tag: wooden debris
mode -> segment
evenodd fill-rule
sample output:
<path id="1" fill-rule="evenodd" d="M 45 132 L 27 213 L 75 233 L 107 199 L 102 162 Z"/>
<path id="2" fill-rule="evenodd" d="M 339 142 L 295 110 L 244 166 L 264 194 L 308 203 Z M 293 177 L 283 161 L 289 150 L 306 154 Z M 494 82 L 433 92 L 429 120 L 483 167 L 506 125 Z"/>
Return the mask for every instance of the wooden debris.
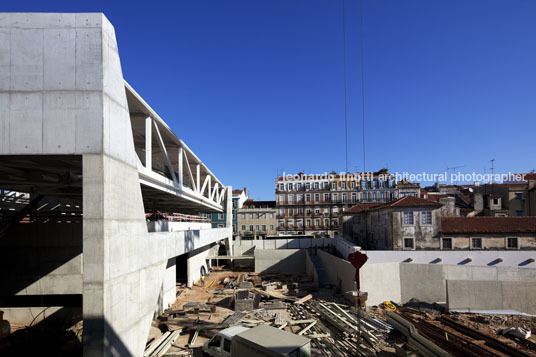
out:
<path id="1" fill-rule="evenodd" d="M 311 299 L 312 299 L 312 295 L 310 294 L 307 295 L 300 299 L 294 302 L 294 304 L 299 305 Z"/>

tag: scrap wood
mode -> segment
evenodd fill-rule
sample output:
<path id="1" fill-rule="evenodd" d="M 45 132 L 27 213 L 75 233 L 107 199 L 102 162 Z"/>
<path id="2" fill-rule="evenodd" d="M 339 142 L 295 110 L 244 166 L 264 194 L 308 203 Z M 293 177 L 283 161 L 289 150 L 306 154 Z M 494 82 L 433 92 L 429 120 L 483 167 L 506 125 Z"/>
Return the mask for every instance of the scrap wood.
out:
<path id="1" fill-rule="evenodd" d="M 150 356 L 158 356 L 166 354 L 168 350 L 169 350 L 171 346 L 176 340 L 179 336 L 181 331 L 180 329 L 172 332 L 162 343 Z"/>
<path id="2" fill-rule="evenodd" d="M 310 294 L 307 295 L 298 300 L 294 302 L 294 304 L 299 305 L 311 299 L 312 299 L 312 295 Z"/>
<path id="3" fill-rule="evenodd" d="M 147 347 L 144 353 L 144 357 L 150 356 L 162 343 L 170 334 L 170 332 L 168 331 L 161 336 Z"/>
<path id="4" fill-rule="evenodd" d="M 330 334 L 326 333 L 313 333 L 315 334 L 306 335 L 304 336 L 311 339 L 326 338 L 331 337 Z"/>

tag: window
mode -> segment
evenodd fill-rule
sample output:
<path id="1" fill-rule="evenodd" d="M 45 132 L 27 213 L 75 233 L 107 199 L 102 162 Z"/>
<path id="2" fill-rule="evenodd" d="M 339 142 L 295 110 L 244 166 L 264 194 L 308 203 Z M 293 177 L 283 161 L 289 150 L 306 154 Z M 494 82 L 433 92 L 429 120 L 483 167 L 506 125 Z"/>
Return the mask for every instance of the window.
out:
<path id="1" fill-rule="evenodd" d="M 356 183 L 357 182 L 353 181 L 351 183 L 351 189 L 355 189 L 356 187 Z"/>
<path id="2" fill-rule="evenodd" d="M 306 227 L 310 227 L 311 225 L 311 221 L 312 220 L 308 219 L 306 221 Z"/>
<path id="3" fill-rule="evenodd" d="M 265 232 L 266 232 L 266 225 L 262 225 L 262 231 Z"/>
<path id="4" fill-rule="evenodd" d="M 338 207 L 336 206 L 333 207 L 333 212 L 334 214 L 338 213 Z"/>
<path id="5" fill-rule="evenodd" d="M 249 227 L 249 231 L 253 232 L 254 228 L 253 230 L 253 225 L 250 225 Z"/>
<path id="6" fill-rule="evenodd" d="M 306 208 L 306 214 L 309 216 L 311 213 L 311 209 L 310 208 Z"/>
<path id="7" fill-rule="evenodd" d="M 424 224 L 428 225 L 432 224 L 432 212 L 428 211 L 424 211 L 426 212 L 421 212 L 421 224 Z"/>
<path id="8" fill-rule="evenodd" d="M 244 225 L 241 226 L 242 231 L 246 231 L 246 226 Z"/>
<path id="9" fill-rule="evenodd" d="M 303 196 L 304 195 L 301 194 L 297 195 L 297 202 L 303 202 Z"/>
<path id="10" fill-rule="evenodd" d="M 302 184 L 301 183 L 297 183 L 296 186 L 296 190 L 300 191 L 301 189 L 302 191 Z"/>
<path id="11" fill-rule="evenodd" d="M 209 342 L 209 346 L 211 347 L 215 347 L 219 348 L 221 344 L 221 339 L 222 337 L 218 335 L 217 335 Z"/>
<path id="12" fill-rule="evenodd" d="M 292 191 L 293 187 L 293 184 L 291 183 L 290 182 L 287 186 L 288 191 Z"/>
<path id="13" fill-rule="evenodd" d="M 329 219 L 325 219 L 324 222 L 324 224 L 326 227 L 329 226 Z"/>
<path id="14" fill-rule="evenodd" d="M 354 216 L 353 218 L 353 222 L 355 223 L 359 223 L 360 221 L 360 217 L 358 216 Z"/>
<path id="15" fill-rule="evenodd" d="M 404 249 L 414 249 L 414 239 L 412 238 L 404 238 Z"/>
<path id="16" fill-rule="evenodd" d="M 240 215 L 241 219 L 245 219 L 246 218 L 246 214 L 244 213 L 243 213 Z"/>
<path id="17" fill-rule="evenodd" d="M 493 198 L 493 205 L 498 205 L 499 203 L 499 199 L 497 198 Z"/>
<path id="18" fill-rule="evenodd" d="M 279 190 L 282 191 L 284 190 L 284 184 L 279 184 Z"/>
<path id="19" fill-rule="evenodd" d="M 259 231 L 260 230 L 259 227 L 260 229 L 259 225 L 256 225 L 255 229 L 256 227 L 256 231 Z"/>
<path id="20" fill-rule="evenodd" d="M 285 225 L 285 221 L 284 220 L 280 220 L 279 222 L 279 226 L 282 227 Z M 245 231 L 245 226 L 243 226 L 244 228 Z"/>
<path id="21" fill-rule="evenodd" d="M 298 228 L 302 228 L 303 227 L 303 223 L 302 220 L 298 220 L 297 222 L 297 226 Z"/>
<path id="22" fill-rule="evenodd" d="M 380 193 L 380 197 L 381 201 L 385 201 L 385 191 L 381 191 Z"/>
<path id="23" fill-rule="evenodd" d="M 336 219 L 334 220 L 332 221 L 334 222 L 332 222 L 334 226 L 337 226 L 338 224 L 338 220 Z"/>
<path id="24" fill-rule="evenodd" d="M 221 220 L 225 219 L 224 218 L 224 214 L 223 213 L 219 213 L 218 215 L 218 219 Z"/>
<path id="25" fill-rule="evenodd" d="M 291 207 L 292 208 L 288 208 L 288 211 L 289 215 L 293 215 L 293 208 Z"/>
<path id="26" fill-rule="evenodd" d="M 412 225 L 414 224 L 414 220 L 413 213 L 412 211 L 408 212 L 403 212 L 403 224 L 408 225 Z"/>
<path id="27" fill-rule="evenodd" d="M 310 188 L 310 183 L 306 183 L 305 186 L 308 191 Z"/>
<path id="28" fill-rule="evenodd" d="M 442 249 L 447 250 L 453 249 L 452 248 L 452 238 L 442 238 Z"/>
<path id="29" fill-rule="evenodd" d="M 311 200 L 311 195 L 310 194 L 306 194 L 306 202 L 310 202 Z"/>
<path id="30" fill-rule="evenodd" d="M 249 218 L 252 219 L 253 219 L 253 214 L 249 214 Z"/>
<path id="31" fill-rule="evenodd" d="M 523 216 L 523 210 L 516 210 L 515 213 L 516 216 Z"/>
<path id="32" fill-rule="evenodd" d="M 377 194 L 378 193 L 374 192 L 372 194 L 372 200 L 375 201 L 377 200 Z"/>
<path id="33" fill-rule="evenodd" d="M 342 182 L 342 189 L 346 189 L 347 187 L 347 182 Z"/>
<path id="34" fill-rule="evenodd" d="M 274 230 L 274 225 L 270 225 L 270 230 L 274 231 L 272 230 Z"/>
<path id="35" fill-rule="evenodd" d="M 315 226 L 318 227 L 320 226 L 320 220 L 319 219 L 315 219 Z"/>
<path id="36" fill-rule="evenodd" d="M 344 193 L 342 195 L 342 200 L 343 202 L 347 202 L 347 195 L 348 194 Z"/>
<path id="37" fill-rule="evenodd" d="M 516 192 L 515 195 L 515 199 L 518 200 L 522 200 L 523 198 L 523 194 L 520 192 Z"/>
<path id="38" fill-rule="evenodd" d="M 474 249 L 482 249 L 482 238 L 471 238 L 471 248 Z"/>
<path id="39" fill-rule="evenodd" d="M 338 201 L 338 194 L 333 194 L 333 201 L 336 202 Z"/>
<path id="40" fill-rule="evenodd" d="M 317 182 L 315 182 L 314 185 L 313 184 L 315 190 L 319 189 L 319 183 Z"/>
<path id="41" fill-rule="evenodd" d="M 236 226 L 237 225 L 233 224 L 233 232 L 237 232 Z"/>
<path id="42" fill-rule="evenodd" d="M 279 201 L 280 203 L 284 203 L 284 195 L 279 195 Z"/>
<path id="43" fill-rule="evenodd" d="M 298 207 L 297 209 L 297 213 L 300 215 L 303 214 L 303 208 L 302 207 Z"/>
<path id="44" fill-rule="evenodd" d="M 294 199 L 294 197 L 291 193 L 289 196 L 288 194 L 288 203 L 293 203 Z"/>
<path id="45" fill-rule="evenodd" d="M 357 193 L 355 192 L 353 192 L 351 198 L 352 196 L 351 200 L 352 198 L 352 203 L 355 203 L 357 200 Z"/>
<path id="46" fill-rule="evenodd" d="M 518 243 L 518 238 L 514 237 L 508 237 L 507 240 L 507 248 L 510 249 L 517 249 L 519 248 Z"/>
<path id="47" fill-rule="evenodd" d="M 329 189 L 329 182 L 324 182 L 323 185 L 324 190 L 325 189 Z"/>
<path id="48" fill-rule="evenodd" d="M 288 223 L 289 228 L 292 228 L 294 225 L 294 221 L 293 220 L 289 220 Z"/>
<path id="49" fill-rule="evenodd" d="M 223 349 L 225 351 L 230 353 L 231 351 L 231 340 L 230 340 L 226 338 L 224 338 Z"/>
<path id="50" fill-rule="evenodd" d="M 334 182 L 332 184 L 332 189 L 335 190 L 337 189 L 337 184 L 338 183 Z"/>
<path id="51" fill-rule="evenodd" d="M 320 196 L 318 193 L 314 195 L 314 199 L 316 203 L 317 202 L 320 200 Z"/>
<path id="52" fill-rule="evenodd" d="M 325 193 L 327 194 L 324 194 L 324 201 L 327 202 L 329 201 L 329 196 L 330 198 L 329 194 Z"/>
<path id="53" fill-rule="evenodd" d="M 315 208 L 315 214 L 320 214 L 320 208 L 316 207 Z"/>

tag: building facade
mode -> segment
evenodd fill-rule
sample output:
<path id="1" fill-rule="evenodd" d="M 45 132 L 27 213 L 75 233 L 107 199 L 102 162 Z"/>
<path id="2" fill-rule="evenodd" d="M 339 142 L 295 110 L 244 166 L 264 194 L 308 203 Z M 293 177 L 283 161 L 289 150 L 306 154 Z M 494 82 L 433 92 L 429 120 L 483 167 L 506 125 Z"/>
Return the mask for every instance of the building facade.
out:
<path id="1" fill-rule="evenodd" d="M 276 206 L 275 201 L 261 201 L 247 200 L 241 208 L 237 210 L 237 224 L 238 234 L 241 239 L 261 239 L 271 235 L 276 235 L 277 231 L 276 230 L 277 225 L 276 216 Z"/>
<path id="2" fill-rule="evenodd" d="M 233 238 L 238 234 L 237 210 L 241 208 L 248 198 L 245 186 L 243 189 L 232 190 L 232 210 L 233 218 L 232 216 Z M 226 218 L 226 213 L 212 213 L 211 216 L 212 228 L 220 228 L 225 226 Z"/>
<path id="3" fill-rule="evenodd" d="M 505 217 L 486 216 L 482 217 L 441 217 L 440 244 L 440 249 L 445 250 L 456 250 L 460 249 L 467 250 L 532 250 L 536 249 L 536 217 Z"/>
<path id="4" fill-rule="evenodd" d="M 302 173 L 292 176 L 283 176 L 276 179 L 277 232 L 281 235 L 314 235 L 320 237 L 334 237 L 339 227 L 339 216 L 341 212 L 357 203 L 383 203 L 395 201 L 402 195 L 419 195 L 420 189 L 419 185 L 405 182 L 404 186 L 398 187 L 394 175 L 390 174 L 385 168 L 377 172 L 339 174 L 307 175 Z"/>

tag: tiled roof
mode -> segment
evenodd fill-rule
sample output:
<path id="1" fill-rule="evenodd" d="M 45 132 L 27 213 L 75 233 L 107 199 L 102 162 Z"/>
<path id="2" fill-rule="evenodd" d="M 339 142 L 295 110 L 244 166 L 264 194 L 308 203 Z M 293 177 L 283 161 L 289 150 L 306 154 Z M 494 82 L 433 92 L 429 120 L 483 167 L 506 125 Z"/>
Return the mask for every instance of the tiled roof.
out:
<path id="1" fill-rule="evenodd" d="M 243 191 L 244 193 L 246 192 L 246 188 L 244 187 L 243 189 L 239 189 L 235 190 L 232 191 L 232 194 L 236 194 L 240 195 Z"/>
<path id="2" fill-rule="evenodd" d="M 346 213 L 359 213 L 369 209 L 379 207 L 377 206 L 383 205 L 380 203 L 361 203 L 357 204 L 344 211 Z"/>
<path id="3" fill-rule="evenodd" d="M 419 198 L 412 196 L 406 196 L 404 197 L 399 199 L 389 204 L 388 205 L 388 206 L 393 207 L 419 207 L 423 206 L 430 207 L 441 207 L 443 204 L 427 199 Z"/>
<path id="4" fill-rule="evenodd" d="M 454 233 L 536 233 L 536 217 L 530 217 L 525 217 L 441 217 L 441 232 L 445 234 Z"/>

